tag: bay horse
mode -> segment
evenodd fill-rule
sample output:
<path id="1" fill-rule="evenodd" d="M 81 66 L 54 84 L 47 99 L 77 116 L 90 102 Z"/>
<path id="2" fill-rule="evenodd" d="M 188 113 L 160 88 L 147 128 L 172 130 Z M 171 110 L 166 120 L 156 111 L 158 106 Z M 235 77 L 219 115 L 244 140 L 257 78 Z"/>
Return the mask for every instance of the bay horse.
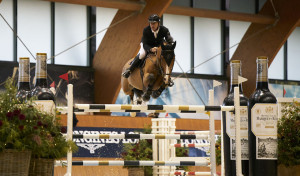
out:
<path id="1" fill-rule="evenodd" d="M 121 85 L 123 90 L 125 94 L 130 96 L 132 105 L 134 96 L 135 94 L 137 98 L 137 104 L 141 104 L 143 100 L 144 101 L 149 101 L 150 97 L 154 98 L 158 98 L 161 94 L 163 90 L 169 86 L 173 86 L 173 82 L 171 80 L 171 73 L 174 65 L 175 59 L 175 55 L 174 50 L 176 46 L 176 42 L 169 44 L 165 42 L 158 48 L 156 53 L 148 53 L 142 65 L 136 68 L 131 74 L 128 79 L 121 76 Z M 131 63 L 133 59 L 130 59 L 124 66 L 122 72 L 129 68 Z"/>

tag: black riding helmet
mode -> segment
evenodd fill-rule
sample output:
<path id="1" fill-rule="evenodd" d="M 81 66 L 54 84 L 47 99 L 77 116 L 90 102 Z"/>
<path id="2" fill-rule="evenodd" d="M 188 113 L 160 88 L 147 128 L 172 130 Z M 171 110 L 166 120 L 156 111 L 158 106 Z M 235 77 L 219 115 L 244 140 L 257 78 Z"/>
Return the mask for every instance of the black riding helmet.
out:
<path id="1" fill-rule="evenodd" d="M 148 20 L 150 23 L 153 22 L 160 22 L 160 18 L 157 14 L 153 14 L 149 16 Z"/>

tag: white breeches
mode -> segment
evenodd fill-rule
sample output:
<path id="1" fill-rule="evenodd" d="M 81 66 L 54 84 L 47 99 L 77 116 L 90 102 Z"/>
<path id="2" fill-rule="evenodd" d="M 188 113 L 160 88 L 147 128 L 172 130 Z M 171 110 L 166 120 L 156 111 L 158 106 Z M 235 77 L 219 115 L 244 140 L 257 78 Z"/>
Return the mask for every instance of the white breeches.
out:
<path id="1" fill-rule="evenodd" d="M 143 49 L 143 44 L 141 41 L 140 46 L 139 55 L 139 59 L 144 59 L 146 56 L 146 52 L 144 48 Z"/>

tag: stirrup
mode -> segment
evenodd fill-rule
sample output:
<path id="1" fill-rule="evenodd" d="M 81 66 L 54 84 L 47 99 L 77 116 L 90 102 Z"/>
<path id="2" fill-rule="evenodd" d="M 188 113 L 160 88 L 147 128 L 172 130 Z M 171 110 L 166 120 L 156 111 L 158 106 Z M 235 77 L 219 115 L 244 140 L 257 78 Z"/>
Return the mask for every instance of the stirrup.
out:
<path id="1" fill-rule="evenodd" d="M 123 73 L 122 72 L 122 76 L 125 78 L 128 78 L 130 76 L 131 72 L 129 69 L 127 70 Z"/>

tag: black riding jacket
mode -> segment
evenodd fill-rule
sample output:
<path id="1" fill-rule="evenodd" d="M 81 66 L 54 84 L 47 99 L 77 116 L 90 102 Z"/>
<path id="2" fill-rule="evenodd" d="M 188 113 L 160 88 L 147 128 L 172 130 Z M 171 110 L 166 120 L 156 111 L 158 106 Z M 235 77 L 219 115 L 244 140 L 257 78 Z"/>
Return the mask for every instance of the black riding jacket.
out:
<path id="1" fill-rule="evenodd" d="M 169 43 L 173 42 L 173 38 L 171 36 L 169 31 L 166 27 L 161 25 L 160 27 L 159 25 L 159 31 L 157 35 L 157 38 L 155 38 L 154 34 L 151 30 L 150 26 L 145 27 L 143 31 L 142 41 L 144 49 L 149 53 L 151 48 L 160 46 L 164 39 Z"/>

